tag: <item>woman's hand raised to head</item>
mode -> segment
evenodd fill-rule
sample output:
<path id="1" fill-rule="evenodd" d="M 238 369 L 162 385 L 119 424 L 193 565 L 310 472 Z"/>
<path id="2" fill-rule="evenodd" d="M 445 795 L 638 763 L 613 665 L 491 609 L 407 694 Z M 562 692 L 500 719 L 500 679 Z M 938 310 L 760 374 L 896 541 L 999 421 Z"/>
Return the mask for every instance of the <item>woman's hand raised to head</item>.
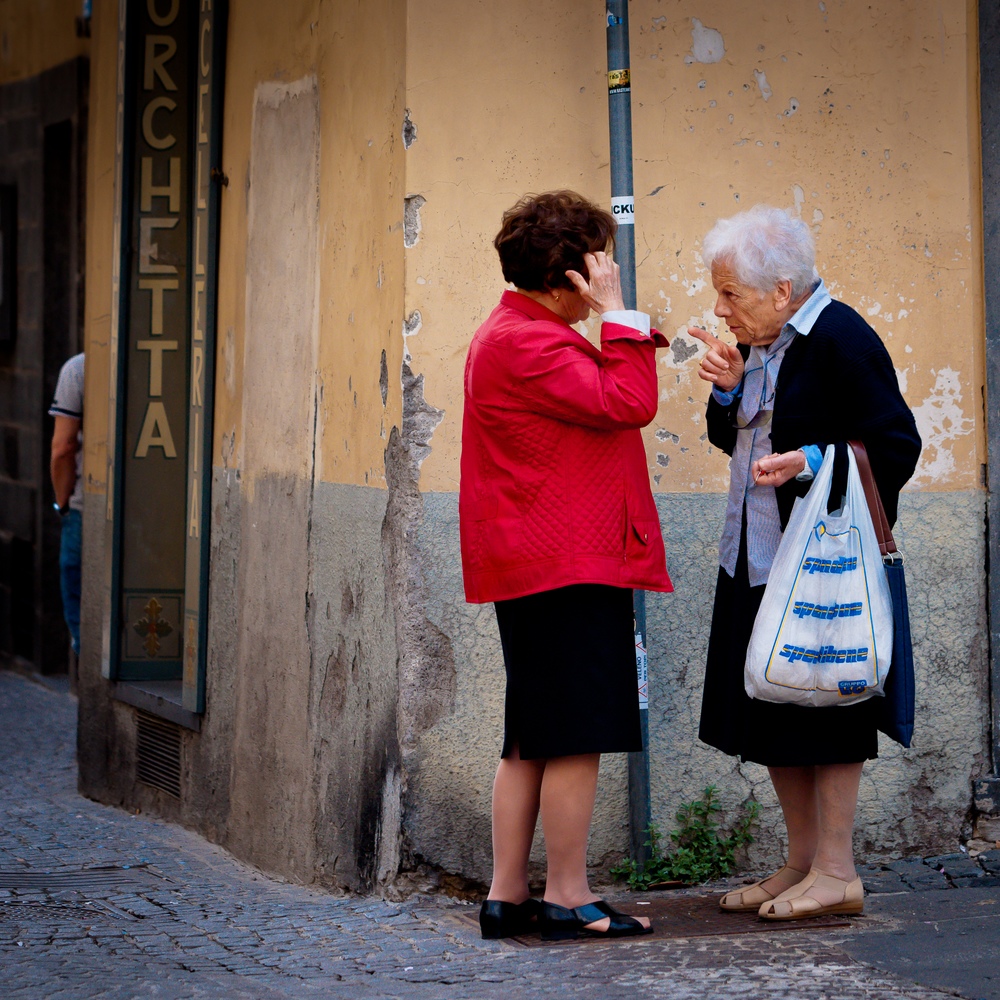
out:
<path id="1" fill-rule="evenodd" d="M 588 279 L 575 270 L 567 270 L 565 273 L 588 306 L 598 313 L 625 309 L 621 288 L 619 266 L 603 250 L 593 254 L 589 253 L 584 254 L 584 259 L 588 272 Z"/>
<path id="2" fill-rule="evenodd" d="M 730 392 L 740 384 L 744 370 L 744 360 L 736 346 L 723 341 L 699 327 L 688 327 L 687 332 L 689 336 L 704 343 L 709 349 L 700 364 L 698 373 L 699 377 L 716 385 L 721 391 Z"/>

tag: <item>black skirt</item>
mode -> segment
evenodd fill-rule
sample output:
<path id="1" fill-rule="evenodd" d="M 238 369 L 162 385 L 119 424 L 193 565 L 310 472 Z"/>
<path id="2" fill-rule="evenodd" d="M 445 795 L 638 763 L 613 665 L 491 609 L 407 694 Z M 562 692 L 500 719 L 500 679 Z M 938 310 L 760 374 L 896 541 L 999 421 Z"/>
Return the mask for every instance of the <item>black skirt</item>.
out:
<path id="1" fill-rule="evenodd" d="M 596 584 L 579 584 L 495 603 L 506 669 L 505 730 L 502 757 L 508 757 L 517 747 L 522 760 L 584 754 L 640 751 L 642 747 L 638 698 L 631 590 Z"/>
<path id="2" fill-rule="evenodd" d="M 720 566 L 709 645 L 699 733 L 700 741 L 744 760 L 777 767 L 854 763 L 878 757 L 875 699 L 848 706 L 813 707 L 769 702 L 749 698 L 744 687 L 744 667 L 747 649 L 765 587 L 749 585 L 745 526 L 733 579 Z"/>

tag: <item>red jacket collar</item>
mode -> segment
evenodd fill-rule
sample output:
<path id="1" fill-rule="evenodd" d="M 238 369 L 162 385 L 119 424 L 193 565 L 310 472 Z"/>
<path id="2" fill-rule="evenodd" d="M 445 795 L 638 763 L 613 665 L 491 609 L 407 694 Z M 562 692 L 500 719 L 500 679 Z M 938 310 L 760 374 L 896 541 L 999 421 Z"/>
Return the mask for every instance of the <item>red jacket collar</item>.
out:
<path id="1" fill-rule="evenodd" d="M 502 295 L 500 304 L 507 308 L 513 309 L 533 320 L 541 320 L 559 323 L 579 333 L 572 325 L 568 323 L 560 316 L 534 300 L 516 291 L 505 290 Z M 669 342 L 665 336 L 655 329 L 651 329 L 650 334 L 651 338 L 657 347 L 669 347 Z M 587 344 L 595 350 L 594 346 L 581 334 Z"/>
<path id="2" fill-rule="evenodd" d="M 533 320 L 541 320 L 559 323 L 563 325 L 570 326 L 562 317 L 529 297 L 515 291 L 505 290 L 501 298 L 501 304 L 506 307 L 514 309 L 526 315 Z"/>

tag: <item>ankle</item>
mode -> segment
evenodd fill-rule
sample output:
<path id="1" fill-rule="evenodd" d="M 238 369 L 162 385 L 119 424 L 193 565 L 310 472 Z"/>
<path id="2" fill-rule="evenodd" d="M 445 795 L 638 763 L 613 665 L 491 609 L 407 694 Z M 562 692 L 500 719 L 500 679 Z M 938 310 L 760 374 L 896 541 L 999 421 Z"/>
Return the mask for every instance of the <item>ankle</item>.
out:
<path id="1" fill-rule="evenodd" d="M 526 883 L 495 881 L 491 885 L 487 896 L 488 900 L 495 900 L 517 904 L 524 902 L 531 896 L 530 889 Z"/>
<path id="2" fill-rule="evenodd" d="M 815 859 L 813 855 L 790 855 L 788 859 L 784 866 L 800 872 L 807 873 L 813 868 Z"/>
<path id="3" fill-rule="evenodd" d="M 587 887 L 583 889 L 569 891 L 547 886 L 543 898 L 545 902 L 554 904 L 569 909 L 573 909 L 601 899 Z"/>
<path id="4" fill-rule="evenodd" d="M 844 882 L 852 882 L 859 876 L 853 863 L 819 861 L 818 860 L 813 863 L 811 870 L 818 874 L 834 878 Z"/>

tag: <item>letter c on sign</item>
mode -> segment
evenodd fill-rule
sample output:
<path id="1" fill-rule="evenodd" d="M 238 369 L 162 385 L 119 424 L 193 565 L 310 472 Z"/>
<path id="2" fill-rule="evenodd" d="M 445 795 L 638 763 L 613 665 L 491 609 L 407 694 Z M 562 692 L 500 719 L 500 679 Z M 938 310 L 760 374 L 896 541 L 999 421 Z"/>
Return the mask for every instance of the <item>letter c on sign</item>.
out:
<path id="1" fill-rule="evenodd" d="M 165 97 L 158 97 L 149 102 L 143 113 L 142 124 L 143 138 L 150 147 L 160 150 L 167 149 L 174 145 L 177 137 L 170 133 L 163 137 L 157 136 L 153 130 L 153 117 L 157 110 L 163 108 L 169 111 L 175 110 L 177 105 L 172 99 Z"/>

